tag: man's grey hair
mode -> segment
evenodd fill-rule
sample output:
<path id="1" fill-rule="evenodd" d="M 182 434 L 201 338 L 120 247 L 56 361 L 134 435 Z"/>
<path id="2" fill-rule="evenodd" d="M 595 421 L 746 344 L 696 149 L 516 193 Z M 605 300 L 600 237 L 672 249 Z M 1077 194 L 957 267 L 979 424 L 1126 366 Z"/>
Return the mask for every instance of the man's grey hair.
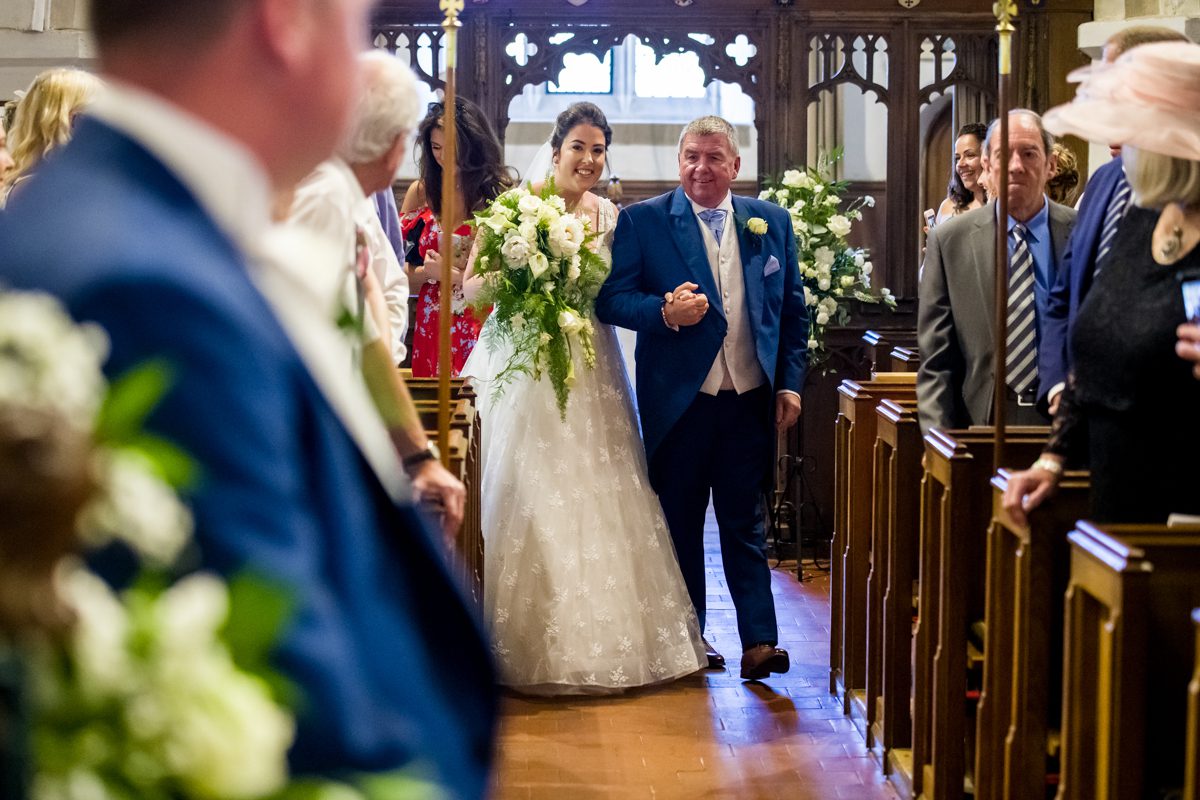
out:
<path id="1" fill-rule="evenodd" d="M 1051 154 L 1052 148 L 1056 138 L 1044 128 L 1041 116 L 1032 110 L 1018 108 L 1009 111 L 1010 122 L 1013 116 L 1022 116 L 1028 119 L 1040 133 L 1044 147 L 1044 152 L 1048 158 Z M 989 124 L 983 146 L 985 156 L 990 160 L 992 139 L 998 134 L 1000 121 L 997 117 Z"/>
<path id="2" fill-rule="evenodd" d="M 420 113 L 416 80 L 411 69 L 397 58 L 381 50 L 373 50 L 362 54 L 358 58 L 361 80 L 360 95 L 351 115 L 350 127 L 336 153 L 349 164 L 360 164 L 373 161 L 384 155 L 393 145 L 397 137 L 415 129 Z"/>
<path id="3" fill-rule="evenodd" d="M 734 157 L 740 156 L 736 129 L 730 122 L 719 116 L 711 115 L 698 118 L 688 123 L 681 132 L 678 145 L 678 152 L 682 152 L 683 140 L 690 135 L 698 137 L 713 135 L 723 135 L 727 138 Z"/>

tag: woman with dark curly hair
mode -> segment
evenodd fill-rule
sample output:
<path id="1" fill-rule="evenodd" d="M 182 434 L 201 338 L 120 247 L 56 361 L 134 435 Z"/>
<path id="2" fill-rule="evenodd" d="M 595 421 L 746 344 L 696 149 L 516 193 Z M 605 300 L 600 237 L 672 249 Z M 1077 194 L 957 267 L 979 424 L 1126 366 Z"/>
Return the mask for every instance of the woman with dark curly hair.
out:
<path id="1" fill-rule="evenodd" d="M 417 152 L 421 178 L 408 189 L 401 210 L 401 229 L 408 247 L 405 259 L 411 287 L 420 287 L 414 319 L 411 365 L 415 377 L 437 376 L 441 286 L 448 278 L 453 292 L 453 320 L 451 324 L 452 375 L 458 375 L 477 341 L 482 322 L 466 304 L 462 294 L 462 281 L 466 258 L 472 247 L 472 230 L 467 224 L 475 212 L 482 209 L 514 183 L 503 161 L 502 148 L 489 120 L 475 103 L 456 97 L 456 115 L 458 182 L 456 193 L 459 205 L 451 215 L 462 223 L 454 232 L 454 253 L 448 264 L 440 252 L 441 236 L 443 166 L 442 161 L 444 104 L 433 102 L 418 129 Z"/>
<path id="2" fill-rule="evenodd" d="M 988 200 L 983 182 L 981 159 L 983 151 L 983 142 L 986 135 L 986 126 L 980 123 L 969 123 L 962 126 L 956 139 L 947 196 L 938 209 L 935 219 L 938 223 L 969 210 L 983 206 Z"/>

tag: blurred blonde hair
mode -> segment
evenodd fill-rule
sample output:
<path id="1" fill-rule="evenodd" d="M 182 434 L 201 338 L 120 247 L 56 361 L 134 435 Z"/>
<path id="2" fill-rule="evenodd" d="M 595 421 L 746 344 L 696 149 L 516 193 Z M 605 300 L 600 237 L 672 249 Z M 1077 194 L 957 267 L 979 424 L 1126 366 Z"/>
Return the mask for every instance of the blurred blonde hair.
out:
<path id="1" fill-rule="evenodd" d="M 1062 143 L 1056 141 L 1052 147 L 1052 154 L 1055 160 L 1053 173 L 1046 185 L 1046 191 L 1051 200 L 1058 203 L 1073 206 L 1078 196 L 1077 190 L 1080 178 L 1077 158 L 1074 152 Z"/>
<path id="2" fill-rule="evenodd" d="M 55 68 L 39 74 L 31 84 L 26 94 L 17 105 L 12 127 L 8 132 L 10 152 L 16 164 L 6 182 L 11 184 L 35 166 L 47 153 L 68 141 L 71 135 L 73 118 L 79 110 L 93 99 L 102 84 L 98 78 L 85 71 L 72 68 Z"/>
<path id="3" fill-rule="evenodd" d="M 1137 204 L 1144 207 L 1160 209 L 1172 202 L 1194 207 L 1200 205 L 1200 162 L 1151 152 L 1127 145 L 1121 150 L 1126 173 Z"/>

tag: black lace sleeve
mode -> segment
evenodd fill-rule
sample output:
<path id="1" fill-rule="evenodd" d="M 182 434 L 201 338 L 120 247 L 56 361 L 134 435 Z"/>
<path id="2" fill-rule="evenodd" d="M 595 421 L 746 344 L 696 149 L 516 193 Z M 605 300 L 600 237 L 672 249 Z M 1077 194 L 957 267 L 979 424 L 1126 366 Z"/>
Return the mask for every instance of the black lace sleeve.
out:
<path id="1" fill-rule="evenodd" d="M 1045 451 L 1063 457 L 1070 465 L 1078 465 L 1086 458 L 1087 444 L 1086 421 L 1076 396 L 1074 373 L 1068 375 L 1066 386 L 1062 393 L 1057 411 L 1052 421 L 1049 439 Z"/>

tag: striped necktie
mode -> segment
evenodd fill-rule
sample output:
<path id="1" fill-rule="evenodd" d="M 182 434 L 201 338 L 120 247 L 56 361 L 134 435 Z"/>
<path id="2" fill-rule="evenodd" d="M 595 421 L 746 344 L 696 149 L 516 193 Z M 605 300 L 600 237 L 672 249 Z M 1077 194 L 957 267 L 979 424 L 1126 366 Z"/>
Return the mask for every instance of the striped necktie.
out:
<path id="1" fill-rule="evenodd" d="M 1099 273 L 1103 265 L 1104 260 L 1114 245 L 1117 232 L 1127 210 L 1131 196 L 1131 187 L 1123 172 L 1107 207 L 1100 240 L 1094 265 L 1094 275 Z"/>
<path id="2" fill-rule="evenodd" d="M 1009 237 L 1010 253 L 1010 266 L 1007 313 L 1007 326 L 1006 385 L 1018 395 L 1023 395 L 1037 384 L 1037 338 L 1036 307 L 1034 285 L 1033 256 L 1026 240 L 1027 228 L 1019 223 L 1014 225 Z"/>

